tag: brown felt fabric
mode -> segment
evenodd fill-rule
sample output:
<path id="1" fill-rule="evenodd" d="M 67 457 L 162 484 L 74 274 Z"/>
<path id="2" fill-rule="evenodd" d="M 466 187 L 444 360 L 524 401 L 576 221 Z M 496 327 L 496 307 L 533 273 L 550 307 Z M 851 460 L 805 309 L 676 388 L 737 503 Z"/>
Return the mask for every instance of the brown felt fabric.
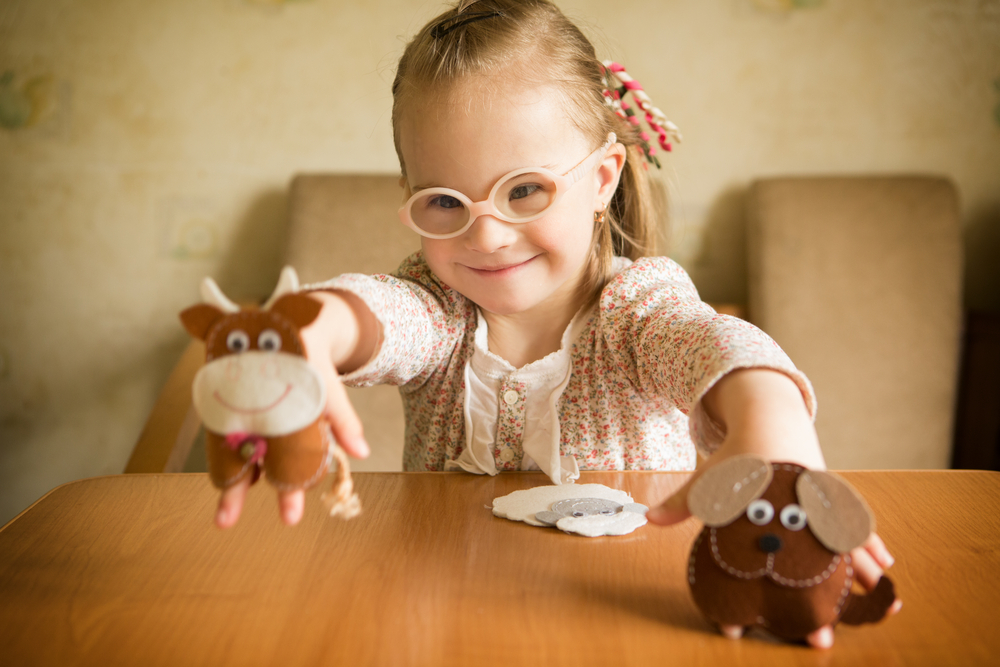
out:
<path id="1" fill-rule="evenodd" d="M 877 583 L 876 588 L 867 594 L 862 596 L 852 595 L 849 600 L 841 616 L 841 622 L 851 625 L 857 625 L 877 622 L 884 618 L 888 610 L 896 599 L 894 585 L 892 581 L 886 576 L 882 576 Z"/>
<path id="2" fill-rule="evenodd" d="M 180 318 L 185 328 L 191 336 L 199 340 L 204 340 L 213 324 L 225 314 L 216 307 L 206 304 L 198 304 L 184 310 L 180 314 Z"/>
<path id="3" fill-rule="evenodd" d="M 804 469 L 794 464 L 769 463 L 773 473 L 770 485 L 758 496 L 774 506 L 774 518 L 762 527 L 752 523 L 744 512 L 728 524 L 717 526 L 706 525 L 693 547 L 689 571 L 689 583 L 694 601 L 710 620 L 722 625 L 759 626 L 784 639 L 801 639 L 821 626 L 836 623 L 849 604 L 856 622 L 872 622 L 882 618 L 894 599 L 890 582 L 887 594 L 885 584 L 871 596 L 853 597 L 849 592 L 852 581 L 849 556 L 831 551 L 811 532 L 808 515 L 805 529 L 789 530 L 780 521 L 781 510 L 791 504 L 801 505 L 796 483 Z M 761 549 L 763 536 L 780 540 L 781 547 L 770 554 Z M 842 500 L 842 490 L 831 484 L 835 496 L 833 505 Z M 732 493 L 728 486 L 720 483 L 717 487 L 724 493 Z"/>
<path id="4" fill-rule="evenodd" d="M 837 553 L 845 553 L 862 544 L 875 527 L 874 519 L 865 501 L 849 484 L 833 473 L 818 471 L 808 471 L 799 476 L 796 487 L 800 505 L 806 512 L 811 530 L 826 547 Z"/>
<path id="5" fill-rule="evenodd" d="M 271 306 L 270 311 L 282 315 L 298 328 L 302 328 L 313 322 L 319 314 L 323 306 L 317 299 L 310 297 L 304 293 L 296 293 L 283 295 Z"/>
<path id="6" fill-rule="evenodd" d="M 748 504 L 764 491 L 771 479 L 771 466 L 764 459 L 751 455 L 739 455 L 727 459 L 707 469 L 691 487 L 687 500 L 689 511 L 707 525 L 714 526 L 727 524 L 744 512 Z"/>
<path id="7" fill-rule="evenodd" d="M 324 433 L 325 425 L 318 422 L 304 429 L 285 436 L 267 438 L 267 451 L 262 464 L 267 480 L 282 490 L 308 488 L 319 482 L 326 470 L 329 444 Z M 206 449 L 210 478 L 217 488 L 227 488 L 252 471 L 252 466 L 247 466 L 237 447 L 236 452 L 227 446 L 224 436 L 208 431 L 206 435 Z"/>

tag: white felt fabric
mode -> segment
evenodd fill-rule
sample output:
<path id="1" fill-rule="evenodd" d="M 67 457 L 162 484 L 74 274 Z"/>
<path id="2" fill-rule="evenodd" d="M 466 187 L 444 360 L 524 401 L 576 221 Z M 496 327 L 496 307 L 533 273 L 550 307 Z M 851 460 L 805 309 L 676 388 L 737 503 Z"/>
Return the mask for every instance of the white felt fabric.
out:
<path id="1" fill-rule="evenodd" d="M 290 434 L 311 424 L 319 418 L 325 405 L 326 389 L 321 377 L 308 363 L 305 358 L 282 352 L 268 352 L 252 350 L 219 358 L 205 365 L 196 375 L 193 385 L 193 403 L 206 428 L 220 434 L 243 432 L 263 436 L 278 436 Z"/>
<path id="2" fill-rule="evenodd" d="M 590 537 L 621 535 L 627 534 L 646 524 L 647 520 L 643 514 L 625 510 L 612 515 L 593 515 L 581 517 L 565 517 L 556 522 L 556 527 L 564 531 Z"/>
<path id="3" fill-rule="evenodd" d="M 628 493 L 599 484 L 574 484 L 570 485 L 547 485 L 516 491 L 493 500 L 493 512 L 496 516 L 516 521 L 521 521 L 536 526 L 546 526 L 535 518 L 536 513 L 549 510 L 554 502 L 571 498 L 601 498 L 614 501 L 624 505 L 634 502 Z M 645 524 L 645 517 L 636 513 L 642 518 Z"/>

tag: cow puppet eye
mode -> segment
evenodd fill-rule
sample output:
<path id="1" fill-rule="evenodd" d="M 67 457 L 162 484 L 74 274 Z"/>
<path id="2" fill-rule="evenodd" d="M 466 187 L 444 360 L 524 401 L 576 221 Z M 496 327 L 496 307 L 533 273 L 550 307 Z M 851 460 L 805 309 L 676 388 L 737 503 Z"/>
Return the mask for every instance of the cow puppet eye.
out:
<path id="1" fill-rule="evenodd" d="M 232 352 L 237 353 L 245 351 L 249 348 L 250 341 L 247 333 L 243 330 L 235 329 L 228 334 L 226 340 L 227 348 Z"/>
<path id="2" fill-rule="evenodd" d="M 281 349 L 281 338 L 279 333 L 272 329 L 266 329 L 258 336 L 258 349 L 266 351 L 276 351 Z"/>

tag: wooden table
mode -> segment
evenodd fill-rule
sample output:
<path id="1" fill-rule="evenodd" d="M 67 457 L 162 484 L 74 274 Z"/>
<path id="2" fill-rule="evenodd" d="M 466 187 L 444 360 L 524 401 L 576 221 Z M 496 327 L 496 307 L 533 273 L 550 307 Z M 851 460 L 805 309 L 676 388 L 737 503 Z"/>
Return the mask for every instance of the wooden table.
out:
<path id="1" fill-rule="evenodd" d="M 14 665 L 469 665 L 790 664 L 969 665 L 1000 663 L 1000 473 L 944 472 L 845 472 L 874 508 L 881 534 L 898 560 L 891 574 L 905 603 L 901 613 L 877 626 L 837 628 L 835 646 L 829 652 L 775 643 L 757 636 L 731 642 L 715 632 L 692 605 L 685 578 L 686 555 L 698 526 L 693 520 L 669 529 L 647 526 L 628 536 L 590 539 L 495 518 L 488 509 L 493 498 L 546 481 L 539 473 L 505 474 L 492 478 L 456 473 L 372 473 L 355 475 L 366 511 L 350 523 L 324 517 L 316 493 L 310 493 L 304 522 L 294 529 L 280 525 L 272 492 L 263 486 L 252 489 L 241 523 L 225 532 L 210 524 L 217 497 L 203 474 L 129 475 L 89 479 L 57 488 L 0 530 L 0 663 Z M 582 480 L 628 490 L 639 502 L 654 503 L 684 482 L 679 473 L 584 473 Z"/>

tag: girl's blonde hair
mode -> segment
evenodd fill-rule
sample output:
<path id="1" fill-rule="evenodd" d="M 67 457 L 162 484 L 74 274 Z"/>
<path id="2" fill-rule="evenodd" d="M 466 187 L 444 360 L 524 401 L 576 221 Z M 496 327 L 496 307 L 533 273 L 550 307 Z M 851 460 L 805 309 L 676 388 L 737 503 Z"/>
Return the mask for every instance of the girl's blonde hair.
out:
<path id="1" fill-rule="evenodd" d="M 612 260 L 616 254 L 634 259 L 656 254 L 658 223 L 665 219 L 666 205 L 662 183 L 651 178 L 639 146 L 639 129 L 616 114 L 605 101 L 603 93 L 606 86 L 602 66 L 589 39 L 548 0 L 459 0 L 458 4 L 426 24 L 408 44 L 399 62 L 392 89 L 394 100 L 392 118 L 395 145 L 404 177 L 407 172 L 400 147 L 399 120 L 410 97 L 446 86 L 468 75 L 498 75 L 517 81 L 553 84 L 566 99 L 569 120 L 596 146 L 604 142 L 609 132 L 614 132 L 627 151 L 625 167 L 602 224 L 596 221 L 590 262 L 578 294 L 581 301 L 592 303 L 612 277 Z"/>

